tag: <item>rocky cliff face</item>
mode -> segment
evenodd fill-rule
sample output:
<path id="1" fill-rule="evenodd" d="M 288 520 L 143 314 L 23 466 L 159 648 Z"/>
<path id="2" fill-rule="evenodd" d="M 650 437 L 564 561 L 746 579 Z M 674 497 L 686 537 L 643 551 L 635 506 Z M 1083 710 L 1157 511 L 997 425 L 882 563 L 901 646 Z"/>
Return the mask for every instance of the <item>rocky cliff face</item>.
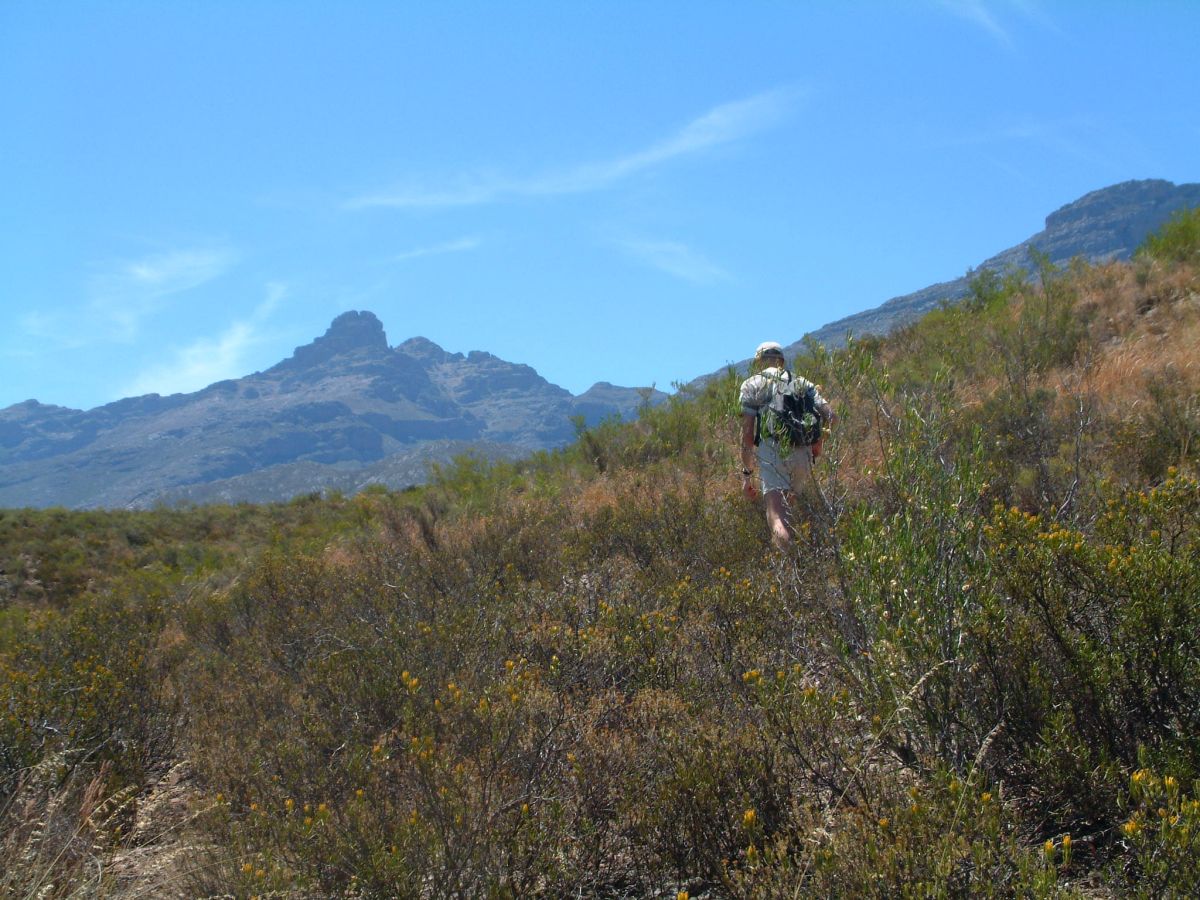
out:
<path id="1" fill-rule="evenodd" d="M 513 456 L 561 445 L 574 437 L 573 416 L 582 414 L 590 423 L 612 414 L 633 416 L 644 395 L 632 388 L 594 388 L 578 398 L 548 382 L 528 366 L 507 362 L 487 353 L 453 354 L 420 337 L 390 348 L 379 319 L 370 312 L 348 312 L 336 318 L 326 333 L 268 370 L 239 379 L 220 382 L 193 394 L 131 398 L 86 412 L 28 402 L 0 411 L 0 506 L 143 507 L 175 499 L 272 500 L 326 487 L 353 490 L 373 481 L 399 487 L 421 480 L 425 464 L 475 446 L 490 456 Z"/>
<path id="2" fill-rule="evenodd" d="M 1163 179 L 1125 182 L 1090 193 L 1047 216 L 1044 229 L 1023 242 L 980 263 L 975 269 L 1033 269 L 1033 250 L 1046 254 L 1053 264 L 1062 265 L 1077 257 L 1093 262 L 1128 259 L 1147 236 L 1165 224 L 1175 211 L 1200 205 L 1200 184 L 1175 185 Z M 916 319 L 942 302 L 960 300 L 968 294 L 970 277 L 966 276 L 931 286 L 914 293 L 890 299 L 880 306 L 826 325 L 806 336 L 832 347 L 842 346 L 848 335 L 883 334 Z M 785 349 L 789 356 L 801 347 L 803 338 Z"/>

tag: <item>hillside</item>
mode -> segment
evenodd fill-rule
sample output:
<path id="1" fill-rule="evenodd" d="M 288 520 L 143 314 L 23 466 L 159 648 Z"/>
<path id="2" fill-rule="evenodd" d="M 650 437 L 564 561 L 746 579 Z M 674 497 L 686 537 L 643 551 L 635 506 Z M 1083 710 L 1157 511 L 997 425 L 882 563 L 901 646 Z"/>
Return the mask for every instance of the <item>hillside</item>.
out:
<path id="1" fill-rule="evenodd" d="M 379 319 L 367 311 L 340 314 L 323 335 L 266 371 L 218 383 L 192 394 L 129 398 L 87 412 L 28 402 L 0 410 L 0 505 L 146 508 L 178 500 L 273 501 L 324 489 L 354 490 L 376 482 L 398 489 L 424 480 L 429 462 L 443 462 L 468 449 L 498 459 L 563 445 L 575 436 L 574 416 L 593 424 L 608 416 L 634 417 L 641 403 L 660 401 L 664 394 L 599 383 L 578 397 L 546 381 L 528 366 L 507 362 L 485 352 L 449 353 L 425 338 L 413 338 L 391 349 Z"/>
<path id="2" fill-rule="evenodd" d="M 977 264 L 967 275 L 931 285 L 918 291 L 889 299 L 879 306 L 830 322 L 794 341 L 784 349 L 790 356 L 802 352 L 809 340 L 831 347 L 843 347 L 849 336 L 886 335 L 946 303 L 958 302 L 969 295 L 974 273 L 989 271 L 999 274 L 1014 271 L 1034 271 L 1037 254 L 1043 254 L 1052 265 L 1065 266 L 1076 258 L 1092 263 L 1128 260 L 1139 245 L 1151 234 L 1164 225 L 1174 213 L 1200 205 L 1200 184 L 1178 185 L 1159 179 L 1125 182 L 1092 192 L 1047 215 L 1044 229 L 1025 240 Z M 750 360 L 743 360 L 734 366 L 743 372 Z M 790 335 L 780 335 L 780 340 L 787 341 Z"/>
<path id="3" fill-rule="evenodd" d="M 739 493 L 733 375 L 644 410 L 637 422 L 589 427 L 571 446 L 510 462 L 460 458 L 419 489 L 299 498 L 287 504 L 105 512 L 0 512 L 0 893 L 18 896 L 593 897 L 1193 897 L 1200 889 L 1200 406 L 1200 211 L 1178 218 L 1131 261 L 978 277 L 962 303 L 932 312 L 897 333 L 798 358 L 794 367 L 820 382 L 841 413 L 801 508 L 801 535 L 790 552 L 772 552 L 760 508 Z"/>

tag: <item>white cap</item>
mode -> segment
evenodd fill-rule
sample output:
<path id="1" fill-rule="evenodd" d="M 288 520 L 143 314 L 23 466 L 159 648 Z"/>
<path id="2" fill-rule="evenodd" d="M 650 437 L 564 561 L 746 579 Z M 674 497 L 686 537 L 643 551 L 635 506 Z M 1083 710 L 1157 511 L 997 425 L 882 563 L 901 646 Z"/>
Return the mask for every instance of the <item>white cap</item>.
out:
<path id="1" fill-rule="evenodd" d="M 760 358 L 769 354 L 783 356 L 783 348 L 778 342 L 768 341 L 759 345 L 755 352 L 755 357 Z"/>

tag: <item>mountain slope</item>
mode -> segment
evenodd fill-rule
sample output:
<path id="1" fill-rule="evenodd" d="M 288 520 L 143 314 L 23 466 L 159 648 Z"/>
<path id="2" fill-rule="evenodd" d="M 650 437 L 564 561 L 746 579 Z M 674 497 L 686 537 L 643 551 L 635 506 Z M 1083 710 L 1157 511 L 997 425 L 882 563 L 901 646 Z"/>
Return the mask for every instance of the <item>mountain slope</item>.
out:
<path id="1" fill-rule="evenodd" d="M 1045 254 L 1051 263 L 1061 266 L 1077 256 L 1089 261 L 1127 260 L 1146 237 L 1164 224 L 1176 210 L 1200 205 L 1200 184 L 1175 185 L 1162 179 L 1126 182 L 1090 193 L 1047 216 L 1044 229 L 1023 242 L 982 262 L 976 269 L 1002 272 L 1012 269 L 1034 269 L 1034 252 Z M 961 299 L 969 292 L 970 275 L 888 300 L 879 307 L 838 320 L 813 332 L 810 337 L 829 346 L 841 346 L 848 334 L 883 334 L 914 320 L 941 303 Z"/>
<path id="2" fill-rule="evenodd" d="M 490 457 L 515 455 L 562 445 L 574 436 L 573 415 L 593 423 L 613 414 L 631 416 L 643 401 L 643 392 L 600 383 L 578 398 L 545 380 L 532 369 L 482 352 L 450 353 L 420 337 L 390 349 L 381 322 L 370 312 L 348 312 L 335 319 L 326 333 L 267 371 L 211 385 L 195 394 L 131 398 L 85 412 L 28 401 L 0 411 L 0 506 L 144 507 L 170 499 L 211 496 L 210 484 L 221 499 L 279 499 L 329 486 L 350 487 L 377 479 L 397 488 L 419 480 L 426 459 L 445 459 L 448 447 L 482 445 Z M 661 400 L 662 393 L 650 392 L 644 400 Z M 401 459 L 392 465 L 381 465 L 397 454 Z"/>
<path id="3" fill-rule="evenodd" d="M 1127 181 L 1088 194 L 1046 216 L 1044 230 L 980 263 L 975 269 L 1002 272 L 1014 269 L 1034 269 L 1034 252 L 1045 254 L 1051 263 L 1062 266 L 1078 256 L 1090 262 L 1128 260 L 1145 238 L 1163 225 L 1176 211 L 1200 205 L 1200 183 L 1176 185 L 1166 180 Z M 881 305 L 826 324 L 784 347 L 790 359 L 811 339 L 832 348 L 844 346 L 848 335 L 886 335 L 898 327 L 913 322 L 938 305 L 959 300 L 967 295 L 973 273 L 890 299 Z M 736 366 L 743 369 L 750 360 L 743 360 Z"/>

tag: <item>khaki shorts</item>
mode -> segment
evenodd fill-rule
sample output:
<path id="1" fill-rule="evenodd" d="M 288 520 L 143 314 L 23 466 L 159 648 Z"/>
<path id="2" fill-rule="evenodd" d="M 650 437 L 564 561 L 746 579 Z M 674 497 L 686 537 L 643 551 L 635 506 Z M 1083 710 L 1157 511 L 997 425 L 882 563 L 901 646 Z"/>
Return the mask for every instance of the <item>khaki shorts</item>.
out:
<path id="1" fill-rule="evenodd" d="M 797 493 L 802 490 L 811 472 L 813 460 L 811 447 L 806 446 L 794 447 L 788 455 L 780 456 L 778 445 L 773 440 L 765 439 L 756 447 L 762 491 L 764 495 L 772 491 L 782 491 L 787 490 Z"/>

